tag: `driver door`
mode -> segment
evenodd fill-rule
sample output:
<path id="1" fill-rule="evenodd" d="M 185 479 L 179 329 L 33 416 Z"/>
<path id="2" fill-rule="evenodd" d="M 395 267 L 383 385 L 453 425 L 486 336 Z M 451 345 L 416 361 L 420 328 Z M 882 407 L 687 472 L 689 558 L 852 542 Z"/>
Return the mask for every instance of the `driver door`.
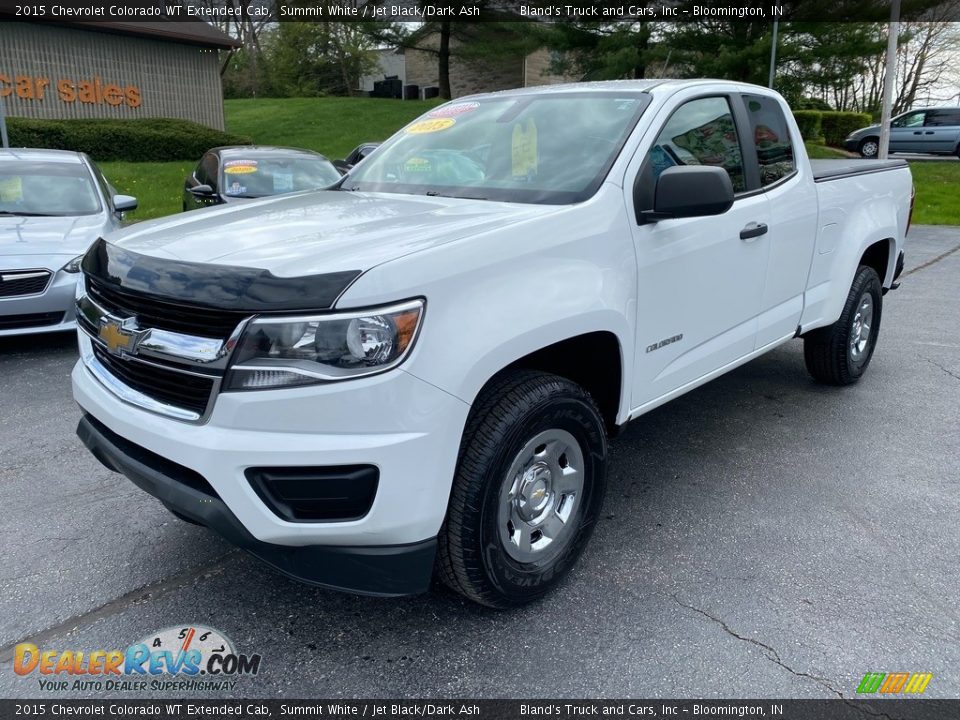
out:
<path id="1" fill-rule="evenodd" d="M 759 175 L 752 147 L 745 153 L 744 122 L 726 95 L 690 98 L 655 122 L 656 139 L 639 162 L 635 161 L 639 201 L 652 210 L 655 182 L 666 166 L 699 164 L 723 167 L 730 174 L 736 196 L 732 208 L 721 215 L 663 220 L 641 224 L 631 222 L 638 266 L 637 332 L 632 401 L 633 410 L 642 410 L 658 404 L 709 374 L 750 354 L 754 348 L 770 250 L 766 230 L 772 218 L 765 194 L 756 191 Z M 628 207 L 633 205 L 633 193 L 628 186 Z"/>

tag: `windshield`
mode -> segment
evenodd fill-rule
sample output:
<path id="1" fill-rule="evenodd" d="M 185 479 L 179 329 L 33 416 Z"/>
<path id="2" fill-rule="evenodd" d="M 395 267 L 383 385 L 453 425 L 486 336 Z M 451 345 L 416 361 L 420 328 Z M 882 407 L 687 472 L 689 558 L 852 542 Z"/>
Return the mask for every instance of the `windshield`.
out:
<path id="1" fill-rule="evenodd" d="M 252 198 L 293 192 L 326 188 L 338 181 L 341 175 L 329 161 L 320 156 L 281 154 L 273 155 L 257 154 L 246 158 L 241 156 L 223 159 L 221 175 L 221 186 L 223 194 L 231 197 Z"/>
<path id="2" fill-rule="evenodd" d="M 4 160 L 0 162 L 0 215 L 74 216 L 95 214 L 100 211 L 100 201 L 87 167 L 79 163 L 66 163 L 35 161 Z"/>
<path id="3" fill-rule="evenodd" d="M 482 97 L 476 100 L 457 101 L 436 108 L 404 128 L 348 175 L 342 189 L 447 196 L 519 202 L 554 204 L 580 202 L 596 192 L 650 98 L 644 93 L 588 92 Z"/>

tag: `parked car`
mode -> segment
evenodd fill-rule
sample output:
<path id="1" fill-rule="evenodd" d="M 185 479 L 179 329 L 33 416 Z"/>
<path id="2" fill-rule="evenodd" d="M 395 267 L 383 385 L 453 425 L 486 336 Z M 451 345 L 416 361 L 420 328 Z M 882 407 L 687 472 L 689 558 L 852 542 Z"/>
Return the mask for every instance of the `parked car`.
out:
<path id="1" fill-rule="evenodd" d="M 926 153 L 942 155 L 960 155 L 960 107 L 946 107 L 914 110 L 899 115 L 892 119 L 889 144 L 889 151 L 899 153 Z M 845 141 L 845 146 L 848 151 L 860 153 L 864 158 L 875 158 L 879 152 L 880 125 L 873 125 L 850 134 Z"/>
<path id="2" fill-rule="evenodd" d="M 763 87 L 723 81 L 646 80 L 540 87 L 469 97 L 439 107 L 402 129 L 330 191 L 275 198 L 121 231 L 97 243 L 82 261 L 85 280 L 79 298 L 81 358 L 73 373 L 74 395 L 84 413 L 77 434 L 106 467 L 123 473 L 182 518 L 207 526 L 282 571 L 310 583 L 369 594 L 398 595 L 426 591 L 434 574 L 473 601 L 500 608 L 541 597 L 570 571 L 600 517 L 609 439 L 634 418 L 796 337 L 803 338 L 806 366 L 816 380 L 837 386 L 855 382 L 867 371 L 877 342 L 885 293 L 896 286 L 911 209 L 911 174 L 905 161 L 809 160 L 791 112 L 781 96 Z"/>
<path id="3" fill-rule="evenodd" d="M 75 294 L 81 257 L 93 241 L 119 226 L 124 212 L 137 208 L 137 199 L 117 194 L 91 159 L 82 153 L 39 149 L 0 149 L 0 336 L 75 329 Z"/>
<path id="4" fill-rule="evenodd" d="M 326 157 L 310 150 L 262 146 L 231 146 L 213 148 L 204 154 L 193 172 L 185 180 L 183 195 L 183 211 L 227 203 L 248 201 L 252 199 L 301 191 L 323 189 L 338 181 L 342 175 Z"/>
<path id="5" fill-rule="evenodd" d="M 343 174 L 344 174 L 366 157 L 382 143 L 369 142 L 359 145 L 355 148 L 343 159 L 333 161 L 334 166 Z"/>

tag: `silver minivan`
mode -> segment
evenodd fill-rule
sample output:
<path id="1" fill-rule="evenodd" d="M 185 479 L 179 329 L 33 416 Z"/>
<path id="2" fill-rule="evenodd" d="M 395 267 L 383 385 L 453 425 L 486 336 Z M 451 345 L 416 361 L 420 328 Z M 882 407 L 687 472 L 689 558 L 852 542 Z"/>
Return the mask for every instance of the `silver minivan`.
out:
<path id="1" fill-rule="evenodd" d="M 891 122 L 889 151 L 900 153 L 924 153 L 948 155 L 960 155 L 960 107 L 943 107 L 912 110 L 894 117 Z M 874 125 L 856 131 L 848 136 L 845 142 L 846 149 L 855 152 L 866 158 L 876 158 L 879 148 L 880 125 Z"/>

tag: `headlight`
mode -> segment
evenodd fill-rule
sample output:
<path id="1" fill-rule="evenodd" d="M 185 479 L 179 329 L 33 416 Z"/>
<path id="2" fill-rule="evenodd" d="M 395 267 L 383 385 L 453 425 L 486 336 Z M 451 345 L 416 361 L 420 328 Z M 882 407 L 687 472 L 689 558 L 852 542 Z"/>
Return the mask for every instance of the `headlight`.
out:
<path id="1" fill-rule="evenodd" d="M 81 267 L 81 263 L 83 259 L 84 255 L 82 255 L 75 258 L 66 264 L 61 270 L 68 273 L 76 273 L 80 272 Z"/>
<path id="2" fill-rule="evenodd" d="M 291 387 L 349 379 L 382 372 L 401 363 L 414 344 L 423 315 L 424 300 L 415 300 L 388 307 L 318 316 L 278 317 L 262 316 L 250 322 L 243 334 L 234 353 L 234 358 L 224 384 L 224 390 L 247 390 Z"/>

